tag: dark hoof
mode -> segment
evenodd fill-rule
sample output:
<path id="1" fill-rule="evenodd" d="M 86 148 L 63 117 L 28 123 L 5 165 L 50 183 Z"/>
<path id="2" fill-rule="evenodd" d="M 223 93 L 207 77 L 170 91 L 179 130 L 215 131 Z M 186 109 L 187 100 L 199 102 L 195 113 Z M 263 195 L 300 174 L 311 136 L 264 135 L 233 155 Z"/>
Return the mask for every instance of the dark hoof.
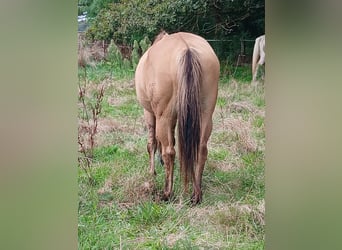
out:
<path id="1" fill-rule="evenodd" d="M 160 162 L 161 165 L 164 166 L 164 162 L 161 155 L 162 154 L 158 154 L 158 158 Z"/>
<path id="2" fill-rule="evenodd" d="M 162 201 L 167 202 L 171 201 L 172 195 L 173 194 L 167 194 L 163 193 L 161 199 Z"/>
<path id="3" fill-rule="evenodd" d="M 156 171 L 149 171 L 150 175 L 154 176 L 158 175 L 156 173 Z"/>
<path id="4" fill-rule="evenodd" d="M 191 198 L 191 205 L 194 206 L 200 204 L 202 201 L 202 195 L 197 195 L 193 194 Z"/>
<path id="5" fill-rule="evenodd" d="M 163 195 L 161 199 L 162 201 L 167 202 L 169 201 L 169 197 L 164 195 Z"/>

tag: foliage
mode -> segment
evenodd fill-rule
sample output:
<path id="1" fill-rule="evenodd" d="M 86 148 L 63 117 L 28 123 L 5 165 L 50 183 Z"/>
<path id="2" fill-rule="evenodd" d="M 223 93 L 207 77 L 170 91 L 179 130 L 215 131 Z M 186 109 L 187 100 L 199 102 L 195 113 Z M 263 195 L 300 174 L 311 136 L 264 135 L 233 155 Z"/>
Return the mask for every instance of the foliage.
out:
<path id="1" fill-rule="evenodd" d="M 115 24 L 114 26 L 113 19 L 114 17 L 110 11 L 106 9 L 102 9 L 93 20 L 91 25 L 88 29 L 86 33 L 86 37 L 90 40 L 92 41 L 99 40 L 104 40 L 108 41 L 113 37 Z"/>
<path id="2" fill-rule="evenodd" d="M 236 36 L 239 38 L 254 38 L 264 32 L 264 0 L 217 0 L 213 1 L 209 0 L 189 0 L 185 1 L 181 0 L 169 1 L 147 0 L 123 0 L 117 1 L 96 0 L 88 2 L 94 18 L 87 32 L 87 37 L 92 40 L 96 40 L 101 39 L 109 41 L 113 39 L 116 44 L 127 44 L 132 46 L 135 40 L 140 41 L 146 36 L 151 40 L 162 28 L 169 32 L 186 31 L 195 33 L 201 35 L 206 38 L 227 39 L 227 37 Z"/>
<path id="3" fill-rule="evenodd" d="M 88 17 L 92 18 L 93 17 L 94 17 L 103 9 L 107 8 L 109 3 L 113 2 L 113 0 L 78 0 L 79 12 L 80 13 L 87 12 Z"/>
<path id="4" fill-rule="evenodd" d="M 89 10 L 89 8 L 90 4 L 94 1 L 92 0 L 78 0 L 78 15 L 80 15 L 84 13 L 84 12 L 88 12 Z"/>

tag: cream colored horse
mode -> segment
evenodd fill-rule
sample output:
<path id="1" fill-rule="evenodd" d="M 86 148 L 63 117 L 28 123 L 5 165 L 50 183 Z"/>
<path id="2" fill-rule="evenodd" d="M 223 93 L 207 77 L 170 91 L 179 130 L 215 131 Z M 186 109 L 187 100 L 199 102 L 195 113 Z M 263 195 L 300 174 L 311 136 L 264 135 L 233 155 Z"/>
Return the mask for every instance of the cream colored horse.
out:
<path id="1" fill-rule="evenodd" d="M 148 131 L 148 139 L 147 148 L 149 155 L 149 166 L 151 174 L 156 174 L 155 169 L 154 155 L 157 148 L 160 150 L 165 167 L 165 184 L 162 200 L 169 200 L 172 194 L 174 165 L 176 152 L 174 148 L 175 142 L 175 127 L 178 119 L 178 152 L 181 172 L 184 183 L 185 192 L 188 193 L 188 182 L 191 178 L 193 184 L 192 203 L 196 204 L 202 201 L 202 192 L 201 187 L 203 170 L 208 154 L 207 145 L 212 129 L 212 116 L 216 102 L 218 89 L 219 71 L 219 61 L 213 50 L 205 39 L 193 34 L 181 32 L 172 34 L 162 33 L 157 36 L 154 43 L 140 59 L 135 74 L 136 91 L 138 100 L 144 109 L 144 116 Z"/>
<path id="2" fill-rule="evenodd" d="M 256 38 L 253 52 L 252 67 L 252 74 L 253 78 L 252 81 L 255 82 L 257 76 L 259 65 L 263 65 L 265 62 L 265 35 L 263 35 Z"/>

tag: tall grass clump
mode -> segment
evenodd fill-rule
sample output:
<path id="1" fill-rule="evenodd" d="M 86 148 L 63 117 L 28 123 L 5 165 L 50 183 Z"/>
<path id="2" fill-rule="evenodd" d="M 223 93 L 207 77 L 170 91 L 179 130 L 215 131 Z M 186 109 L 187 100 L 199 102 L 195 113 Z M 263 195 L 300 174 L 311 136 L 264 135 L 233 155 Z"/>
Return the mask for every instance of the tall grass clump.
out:
<path id="1" fill-rule="evenodd" d="M 142 54 L 144 54 L 151 45 L 151 42 L 147 36 L 145 36 L 144 39 L 141 40 L 139 44 L 142 51 Z"/>
<path id="2" fill-rule="evenodd" d="M 115 77 L 120 78 L 124 76 L 129 76 L 132 71 L 133 71 L 131 63 L 127 58 L 123 58 L 122 54 L 121 54 L 120 50 L 114 42 L 112 39 L 108 48 L 108 53 L 106 59 L 106 63 L 111 66 L 110 67 L 111 73 L 111 77 L 114 74 Z"/>
<path id="3" fill-rule="evenodd" d="M 143 39 L 139 42 L 135 40 L 134 41 L 132 53 L 132 61 L 133 69 L 135 70 L 139 61 L 140 57 L 144 54 L 151 45 L 151 42 L 147 36 L 145 36 L 144 39 Z"/>
<path id="4" fill-rule="evenodd" d="M 132 55 L 132 61 L 133 69 L 135 70 L 138 64 L 140 58 L 139 51 L 140 49 L 139 44 L 135 39 L 134 41 Z"/>

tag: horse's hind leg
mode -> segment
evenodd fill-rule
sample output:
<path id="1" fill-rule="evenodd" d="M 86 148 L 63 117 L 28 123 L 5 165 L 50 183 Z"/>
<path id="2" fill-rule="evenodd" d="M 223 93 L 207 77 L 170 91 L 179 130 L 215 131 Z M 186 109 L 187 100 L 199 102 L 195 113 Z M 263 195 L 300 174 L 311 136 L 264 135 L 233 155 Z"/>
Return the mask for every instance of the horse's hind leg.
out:
<path id="1" fill-rule="evenodd" d="M 175 141 L 174 136 L 175 123 L 174 118 L 171 122 L 169 118 L 160 117 L 162 118 L 157 119 L 156 124 L 156 136 L 158 141 L 160 142 L 162 155 L 162 159 L 164 163 L 165 169 L 165 180 L 164 193 L 162 199 L 166 201 L 169 200 L 172 194 L 173 184 L 173 176 L 174 168 L 175 152 L 174 145 Z"/>
<path id="2" fill-rule="evenodd" d="M 212 130 L 212 120 L 211 115 L 207 114 L 208 115 L 202 115 L 202 125 L 201 123 L 202 129 L 201 134 L 200 145 L 198 153 L 198 162 L 195 171 L 195 175 L 193 181 L 193 187 L 192 202 L 193 204 L 197 204 L 201 202 L 202 200 L 202 177 L 204 168 L 208 153 L 207 144 L 209 138 Z"/>
<path id="3" fill-rule="evenodd" d="M 162 143 L 158 142 L 158 147 L 157 145 L 158 151 L 158 157 L 161 165 L 163 166 L 164 164 L 162 157 L 162 153 L 161 144 Z"/>
<path id="4" fill-rule="evenodd" d="M 149 154 L 149 170 L 150 174 L 152 174 L 156 175 L 154 157 L 157 146 L 156 138 L 155 136 L 155 132 L 156 120 L 154 114 L 151 113 L 145 110 L 144 111 L 144 116 L 145 120 L 148 130 L 148 137 L 147 150 Z"/>

